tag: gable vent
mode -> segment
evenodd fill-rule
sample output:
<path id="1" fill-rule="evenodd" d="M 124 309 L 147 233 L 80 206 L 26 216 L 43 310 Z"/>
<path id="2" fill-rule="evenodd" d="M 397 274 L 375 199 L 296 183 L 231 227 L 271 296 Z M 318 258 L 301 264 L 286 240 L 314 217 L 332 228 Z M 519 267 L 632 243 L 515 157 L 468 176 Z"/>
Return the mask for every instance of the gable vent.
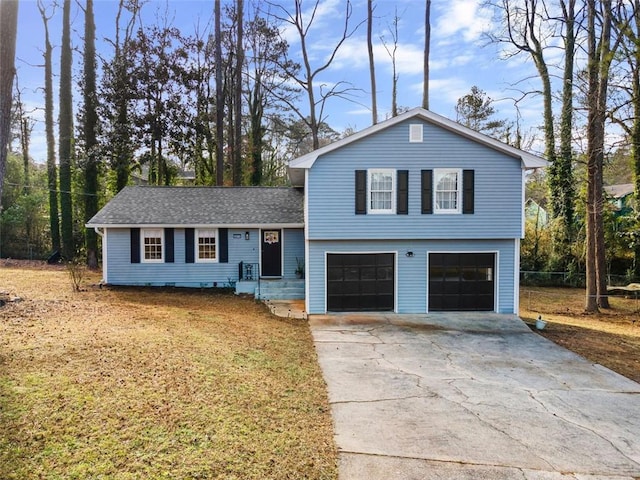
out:
<path id="1" fill-rule="evenodd" d="M 410 143 L 415 143 L 422 142 L 423 140 L 423 125 L 421 124 L 411 124 L 410 127 L 410 132 L 409 139 Z"/>

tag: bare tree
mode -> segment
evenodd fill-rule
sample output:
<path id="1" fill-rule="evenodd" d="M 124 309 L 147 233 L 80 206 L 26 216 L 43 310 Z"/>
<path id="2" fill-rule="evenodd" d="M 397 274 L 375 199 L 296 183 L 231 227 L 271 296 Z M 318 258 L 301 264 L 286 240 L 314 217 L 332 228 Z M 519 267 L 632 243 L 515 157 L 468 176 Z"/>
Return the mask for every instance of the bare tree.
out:
<path id="1" fill-rule="evenodd" d="M 0 197 L 2 194 L 6 162 L 10 140 L 12 104 L 13 84 L 15 73 L 15 53 L 17 29 L 18 7 L 18 0 L 3 0 L 0 4 L 0 29 L 2 33 L 2 42 L 0 42 Z"/>
<path id="2" fill-rule="evenodd" d="M 430 18 L 431 0 L 426 0 L 425 5 L 425 34 L 424 55 L 423 78 L 423 91 L 422 108 L 429 109 L 429 79 L 430 73 L 429 67 L 430 45 L 431 28 L 430 25 Z"/>
<path id="3" fill-rule="evenodd" d="M 313 67 L 308 47 L 310 30 L 317 15 L 321 0 L 316 0 L 307 17 L 303 9 L 303 0 L 294 0 L 293 12 L 288 10 L 280 4 L 266 2 L 280 14 L 271 13 L 277 20 L 289 25 L 297 32 L 302 59 L 302 74 L 295 72 L 289 72 L 290 78 L 306 92 L 308 101 L 309 115 L 305 114 L 298 105 L 288 103 L 292 109 L 307 125 L 312 135 L 314 149 L 319 148 L 319 125 L 326 120 L 324 109 L 327 101 L 334 97 L 346 98 L 354 88 L 349 82 L 340 81 L 327 88 L 326 85 L 320 84 L 316 97 L 316 80 L 319 75 L 330 67 L 340 48 L 346 40 L 350 38 L 364 21 L 359 23 L 354 28 L 350 27 L 352 12 L 352 5 L 350 0 L 345 1 L 345 11 L 342 29 L 326 60 L 318 66 Z M 288 68 L 288 64 L 282 64 L 283 68 Z"/>
<path id="4" fill-rule="evenodd" d="M 372 37 L 373 12 L 375 8 L 373 5 L 373 0 L 367 0 L 367 42 L 369 62 L 369 67 L 371 91 L 372 124 L 376 125 L 378 121 L 377 102 L 377 95 L 375 69 L 374 56 Z"/>
<path id="5" fill-rule="evenodd" d="M 391 110 L 391 116 L 394 117 L 398 115 L 397 92 L 398 77 L 397 70 L 396 58 L 398 47 L 398 26 L 400 18 L 396 8 L 392 23 L 389 26 L 390 33 L 393 43 L 391 48 L 383 36 L 381 38 L 384 47 L 391 60 L 392 66 L 392 87 Z"/>
<path id="6" fill-rule="evenodd" d="M 547 176 L 549 185 L 551 210 L 552 216 L 561 220 L 559 233 L 554 240 L 554 249 L 562 268 L 566 268 L 570 254 L 571 233 L 574 220 L 574 183 L 572 177 L 572 156 L 573 70 L 575 51 L 575 0 L 560 0 L 560 14 L 555 16 L 550 13 L 547 3 L 543 0 L 502 0 L 493 6 L 502 18 L 505 31 L 489 36 L 496 42 L 507 44 L 515 49 L 512 55 L 523 53 L 529 56 L 535 65 L 542 87 L 541 92 L 543 100 L 543 124 L 545 147 L 545 157 L 550 163 Z M 552 77 L 551 68 L 545 56 L 548 48 L 557 42 L 557 30 L 563 30 L 562 39 L 564 47 L 564 66 L 561 75 L 563 80 L 560 136 L 561 149 L 560 156 L 556 150 L 556 127 L 554 123 Z"/>

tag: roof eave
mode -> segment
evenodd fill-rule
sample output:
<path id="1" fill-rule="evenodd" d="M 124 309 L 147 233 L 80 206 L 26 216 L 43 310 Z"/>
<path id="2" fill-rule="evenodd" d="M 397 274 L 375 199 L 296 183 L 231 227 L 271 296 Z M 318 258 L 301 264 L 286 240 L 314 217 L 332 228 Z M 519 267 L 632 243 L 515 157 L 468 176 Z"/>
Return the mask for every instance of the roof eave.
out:
<path id="1" fill-rule="evenodd" d="M 209 228 L 213 227 L 222 228 L 244 229 L 253 228 L 304 228 L 304 223 L 261 223 L 239 224 L 207 223 L 181 224 L 155 223 L 102 223 L 89 223 L 85 224 L 85 228 Z"/>

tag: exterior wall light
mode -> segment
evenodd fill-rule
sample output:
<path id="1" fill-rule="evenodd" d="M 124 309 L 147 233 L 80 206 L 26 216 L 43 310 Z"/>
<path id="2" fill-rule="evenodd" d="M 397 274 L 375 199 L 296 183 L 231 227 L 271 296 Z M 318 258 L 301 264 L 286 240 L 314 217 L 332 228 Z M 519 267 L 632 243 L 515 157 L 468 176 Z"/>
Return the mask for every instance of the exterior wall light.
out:
<path id="1" fill-rule="evenodd" d="M 245 233 L 245 240 L 250 240 L 250 233 L 251 232 L 247 231 Z"/>
<path id="2" fill-rule="evenodd" d="M 414 257 L 414 252 L 412 251 L 407 251 L 405 255 L 407 256 L 405 257 Z"/>

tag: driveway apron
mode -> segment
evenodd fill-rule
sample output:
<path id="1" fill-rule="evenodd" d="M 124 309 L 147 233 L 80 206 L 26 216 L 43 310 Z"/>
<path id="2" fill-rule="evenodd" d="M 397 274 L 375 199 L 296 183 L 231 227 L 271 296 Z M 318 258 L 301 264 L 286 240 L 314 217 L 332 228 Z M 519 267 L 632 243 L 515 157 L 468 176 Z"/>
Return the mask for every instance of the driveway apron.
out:
<path id="1" fill-rule="evenodd" d="M 629 479 L 640 478 L 640 385 L 556 345 L 533 332 L 517 317 L 509 315 L 456 313 L 420 315 L 348 314 L 309 317 L 309 321 L 322 370 L 327 384 L 335 427 L 335 438 L 339 451 L 339 480 L 416 479 Z"/>

